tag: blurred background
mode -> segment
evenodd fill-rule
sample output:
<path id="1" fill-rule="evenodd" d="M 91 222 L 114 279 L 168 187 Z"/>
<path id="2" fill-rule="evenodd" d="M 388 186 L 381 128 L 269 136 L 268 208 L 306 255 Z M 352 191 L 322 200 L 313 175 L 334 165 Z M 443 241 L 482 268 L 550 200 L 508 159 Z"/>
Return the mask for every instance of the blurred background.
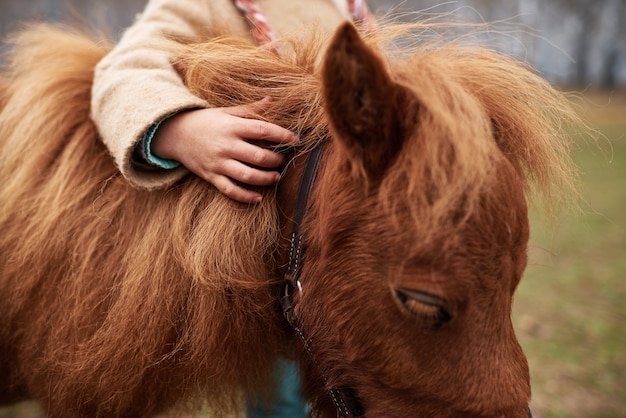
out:
<path id="1" fill-rule="evenodd" d="M 490 38 L 478 40 L 531 64 L 559 89 L 576 92 L 571 102 L 595 133 L 595 138 L 575 137 L 573 155 L 581 170 L 583 203 L 582 210 L 564 213 L 556 230 L 542 217 L 539 208 L 531 211 L 532 230 L 529 266 L 516 295 L 513 318 L 520 341 L 529 359 L 533 391 L 532 408 L 536 418 L 553 417 L 609 418 L 626 417 L 626 228 L 626 24 L 626 0 L 463 0 L 446 2 L 429 0 L 368 0 L 371 9 L 378 14 L 392 14 L 405 20 L 428 19 L 438 14 L 443 21 L 490 23 Z M 116 40 L 147 3 L 142 0 L 0 0 L 0 36 L 18 29 L 23 21 L 35 20 L 80 22 L 96 27 Z M 35 403 L 26 403 L 14 407 L 0 409 L 0 418 L 42 417 Z"/>
<path id="2" fill-rule="evenodd" d="M 501 34 L 493 39 L 493 46 L 529 61 L 550 80 L 561 85 L 612 87 L 626 84 L 626 19 L 626 0 L 461 0 L 445 2 L 441 0 L 369 0 L 370 8 L 378 14 L 412 12 L 420 12 L 407 15 L 405 19 L 425 18 L 437 14 L 446 14 L 446 19 L 475 22 L 491 22 Z M 143 8 L 146 0 L 110 0 L 106 1 L 88 0 L 0 0 L 0 34 L 4 34 L 19 27 L 21 21 L 27 19 L 77 21 L 86 22 L 105 30 L 113 38 L 117 38 Z"/>

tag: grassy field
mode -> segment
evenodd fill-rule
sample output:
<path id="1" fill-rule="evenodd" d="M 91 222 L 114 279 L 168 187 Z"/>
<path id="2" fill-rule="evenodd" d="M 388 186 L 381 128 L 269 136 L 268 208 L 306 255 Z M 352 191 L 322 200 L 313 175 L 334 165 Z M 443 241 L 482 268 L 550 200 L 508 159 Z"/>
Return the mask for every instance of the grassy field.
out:
<path id="1" fill-rule="evenodd" d="M 626 417 L 626 256 L 623 252 L 626 248 L 626 92 L 619 94 L 587 94 L 581 109 L 582 115 L 587 122 L 601 133 L 598 142 L 599 147 L 580 141 L 573 153 L 582 175 L 584 201 L 581 213 L 565 215 L 554 233 L 535 211 L 532 215 L 532 231 L 529 266 L 517 293 L 514 311 L 514 323 L 530 364 L 533 392 L 532 407 L 536 417 L 562 417 L 609 418 Z"/>
<path id="2" fill-rule="evenodd" d="M 619 94 L 589 94 L 581 108 L 582 115 L 589 124 L 600 132 L 599 147 L 581 141 L 574 151 L 574 156 L 582 172 L 584 204 L 581 213 L 564 216 L 555 234 L 536 212 L 531 219 L 533 225 L 530 252 L 530 264 L 517 293 L 514 311 L 514 323 L 530 364 L 533 389 L 532 409 L 536 418 L 613 418 L 626 417 L 626 256 L 623 252 L 626 248 L 626 92 Z M 35 404 L 26 404 L 0 411 L 0 418 L 40 418 Z"/>

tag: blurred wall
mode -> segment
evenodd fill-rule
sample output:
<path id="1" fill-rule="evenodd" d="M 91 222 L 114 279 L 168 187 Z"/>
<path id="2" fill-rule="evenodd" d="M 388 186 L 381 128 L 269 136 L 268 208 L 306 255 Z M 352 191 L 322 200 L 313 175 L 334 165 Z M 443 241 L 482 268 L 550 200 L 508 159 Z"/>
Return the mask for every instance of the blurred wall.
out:
<path id="1" fill-rule="evenodd" d="M 0 0 L 0 33 L 3 35 L 18 28 L 23 21 L 40 20 L 52 20 L 94 25 L 105 30 L 113 36 L 119 36 L 122 30 L 131 23 L 135 15 L 145 7 L 146 0 L 16 0 Z"/>
<path id="2" fill-rule="evenodd" d="M 441 0 L 367 0 L 371 8 L 379 14 L 422 11 L 418 13 L 405 14 L 403 19 L 421 19 L 430 17 L 434 14 L 444 14 L 446 19 L 474 22 L 494 22 L 493 31 L 488 41 L 491 46 L 530 62 L 552 82 L 580 87 L 607 87 L 626 86 L 626 25 L 621 24 L 626 20 L 626 0 L 462 0 L 445 2 Z M 21 22 L 28 20 L 50 20 L 76 22 L 100 28 L 109 38 L 117 39 L 147 2 L 143 0 L 0 0 L 0 36 L 20 27 Z"/>

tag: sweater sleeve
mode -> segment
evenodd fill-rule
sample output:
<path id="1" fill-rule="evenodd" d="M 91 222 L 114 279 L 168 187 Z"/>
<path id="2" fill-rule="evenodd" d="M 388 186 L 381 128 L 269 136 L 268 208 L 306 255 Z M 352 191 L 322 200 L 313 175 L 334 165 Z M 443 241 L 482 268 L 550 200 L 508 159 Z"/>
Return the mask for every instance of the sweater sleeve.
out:
<path id="1" fill-rule="evenodd" d="M 186 174 L 186 170 L 182 165 L 172 169 L 146 169 L 145 165 L 134 163 L 133 154 L 137 145 L 153 127 L 168 116 L 187 109 L 208 107 L 207 103 L 190 93 L 171 64 L 167 46 L 169 39 L 197 38 L 200 30 L 210 22 L 210 10 L 205 0 L 150 0 L 143 13 L 124 34 L 118 44 L 96 67 L 92 96 L 91 115 L 105 144 L 108 148 L 121 172 L 130 183 L 138 188 L 155 189 L 168 186 Z"/>
<path id="2" fill-rule="evenodd" d="M 161 158 L 153 154 L 151 147 L 152 141 L 158 129 L 163 122 L 176 114 L 168 116 L 150 127 L 142 138 L 135 147 L 131 163 L 137 165 L 141 165 L 145 168 L 152 169 L 172 169 L 179 166 L 181 163 L 175 160 Z"/>

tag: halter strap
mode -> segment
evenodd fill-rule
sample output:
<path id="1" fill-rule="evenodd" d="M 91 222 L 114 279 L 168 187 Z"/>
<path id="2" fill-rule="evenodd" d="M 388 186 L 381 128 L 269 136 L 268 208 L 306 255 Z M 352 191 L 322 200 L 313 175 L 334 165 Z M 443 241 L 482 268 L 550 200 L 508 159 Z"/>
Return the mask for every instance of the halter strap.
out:
<path id="1" fill-rule="evenodd" d="M 276 36 L 271 28 L 267 19 L 262 12 L 257 0 L 234 0 L 235 5 L 247 19 L 252 29 L 252 35 L 256 42 L 260 45 L 276 40 Z M 373 27 L 374 23 L 374 19 L 367 5 L 364 0 L 347 0 L 348 4 L 348 10 L 353 21 L 358 24 L 367 27 Z"/>
<path id="2" fill-rule="evenodd" d="M 300 280 L 301 268 L 305 250 L 304 241 L 304 236 L 301 229 L 306 213 L 310 196 L 316 176 L 323 149 L 321 144 L 309 151 L 299 186 L 296 201 L 290 246 L 288 266 L 285 275 L 285 292 L 281 300 L 281 304 L 284 316 L 299 337 L 305 351 L 312 362 L 316 358 L 310 345 L 310 341 L 305 332 L 296 313 L 293 298 L 294 294 L 302 291 Z M 320 376 L 328 388 L 328 394 L 335 407 L 338 418 L 360 418 L 363 413 L 361 405 L 354 391 L 348 387 L 337 387 L 331 385 L 324 371 L 320 370 Z"/>

